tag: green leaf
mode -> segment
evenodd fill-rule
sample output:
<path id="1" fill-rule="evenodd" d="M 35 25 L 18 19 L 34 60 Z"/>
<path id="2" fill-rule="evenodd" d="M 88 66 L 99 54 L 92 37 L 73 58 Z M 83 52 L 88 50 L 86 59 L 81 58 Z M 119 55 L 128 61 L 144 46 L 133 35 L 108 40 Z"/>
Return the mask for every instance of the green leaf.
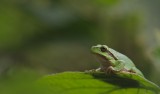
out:
<path id="1" fill-rule="evenodd" d="M 155 86 L 151 84 L 147 84 L 147 80 L 145 81 L 144 82 L 143 78 L 135 75 L 122 74 L 114 75 L 106 75 L 103 73 L 95 73 L 91 74 L 82 72 L 63 72 L 65 73 L 60 73 L 47 76 L 44 77 L 39 80 L 38 81 L 38 86 L 42 86 L 46 88 L 47 88 L 47 92 L 50 91 L 50 93 L 55 94 L 159 94 L 159 88 L 157 87 L 153 87 Z M 133 80 L 132 79 L 128 79 L 128 76 L 132 76 Z"/>

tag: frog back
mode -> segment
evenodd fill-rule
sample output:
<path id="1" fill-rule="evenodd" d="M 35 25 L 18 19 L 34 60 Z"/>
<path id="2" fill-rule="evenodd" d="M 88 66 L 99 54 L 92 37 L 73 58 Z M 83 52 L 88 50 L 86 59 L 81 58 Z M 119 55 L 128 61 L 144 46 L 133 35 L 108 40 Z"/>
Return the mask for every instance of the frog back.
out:
<path id="1" fill-rule="evenodd" d="M 135 67 L 134 63 L 131 61 L 133 60 L 131 60 L 126 56 L 110 48 L 110 50 L 115 57 L 119 60 L 120 60 L 124 61 L 125 65 L 125 66 L 130 67 Z"/>
<path id="2" fill-rule="evenodd" d="M 120 60 L 124 61 L 122 62 L 125 63 L 125 64 L 124 68 L 130 70 L 134 71 L 135 72 L 139 75 L 143 77 L 144 77 L 144 76 L 140 70 L 136 68 L 133 62 L 126 56 L 110 48 L 110 49 L 115 57 L 119 60 Z"/>

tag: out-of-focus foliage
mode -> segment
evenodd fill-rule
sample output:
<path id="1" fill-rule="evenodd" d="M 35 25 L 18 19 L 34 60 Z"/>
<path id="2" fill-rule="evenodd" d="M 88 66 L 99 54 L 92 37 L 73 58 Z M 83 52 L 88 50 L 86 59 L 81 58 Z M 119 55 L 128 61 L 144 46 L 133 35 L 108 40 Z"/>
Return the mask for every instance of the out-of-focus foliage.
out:
<path id="1" fill-rule="evenodd" d="M 89 50 L 91 46 L 99 43 L 102 44 L 106 44 L 111 47 L 127 55 L 133 59 L 140 68 L 144 71 L 148 71 L 148 69 L 150 66 L 147 59 L 145 59 L 142 50 L 136 41 L 136 36 L 138 32 L 139 18 L 137 13 L 129 13 L 119 14 L 111 10 L 121 1 L 115 0 L 112 1 L 108 0 L 92 0 L 94 1 L 86 0 L 73 0 L 60 0 L 56 1 L 52 0 L 44 0 L 34 1 L 36 0 L 28 1 L 20 1 L 20 0 L 8 2 L 4 0 L 5 1 L 1 1 L 1 13 L 2 11 L 1 24 L 2 24 L 0 30 L 2 34 L 0 34 L 1 41 L 1 45 L 2 61 L 9 61 L 8 66 L 17 64 L 36 68 L 40 70 L 45 69 L 42 71 L 58 72 L 66 70 L 78 70 L 91 69 L 97 65 L 90 55 Z M 137 62 L 145 62 L 147 67 L 143 66 L 143 64 Z M 123 46 L 121 45 L 123 41 Z"/>
<path id="2" fill-rule="evenodd" d="M 144 53 L 148 50 L 144 44 L 143 39 L 144 35 L 141 35 L 142 33 L 143 14 L 140 10 L 134 9 L 129 10 L 133 1 L 124 0 L 1 0 L 0 3 L 0 74 L 2 77 L 9 74 L 7 73 L 13 69 L 13 67 L 21 68 L 22 67 L 32 69 L 36 71 L 41 74 L 46 74 L 59 72 L 66 71 L 82 71 L 90 69 L 97 68 L 99 65 L 94 59 L 90 53 L 90 46 L 98 44 L 105 44 L 114 49 L 126 55 L 134 61 L 136 65 L 145 75 L 149 79 L 160 84 L 159 77 L 155 76 L 160 72 L 157 72 L 158 68 L 156 63 L 151 62 L 152 59 L 147 57 L 148 56 Z M 16 73 L 12 73 L 13 76 Z M 128 11 L 122 9 L 124 8 Z"/>
<path id="3" fill-rule="evenodd" d="M 154 32 L 154 37 L 155 43 L 150 50 L 151 55 L 150 53 L 150 59 L 152 60 L 154 67 L 152 71 L 152 76 L 151 74 L 152 79 L 156 81 L 156 83 L 160 83 L 159 77 L 157 77 L 157 74 L 160 74 L 160 67 L 159 69 L 160 65 L 160 41 L 159 43 L 160 39 L 160 32 L 157 28 Z"/>
<path id="4" fill-rule="evenodd" d="M 23 94 L 21 93 L 26 94 L 40 94 L 44 91 L 40 90 L 38 90 L 42 88 L 39 87 L 34 85 L 35 81 L 41 76 L 37 74 L 39 73 L 36 73 L 35 71 L 23 68 L 24 69 L 20 68 L 22 69 L 13 68 L 15 69 L 11 68 L 13 69 L 11 70 L 6 73 L 8 75 L 6 75 L 2 77 L 0 77 L 0 93 L 3 94 Z"/>

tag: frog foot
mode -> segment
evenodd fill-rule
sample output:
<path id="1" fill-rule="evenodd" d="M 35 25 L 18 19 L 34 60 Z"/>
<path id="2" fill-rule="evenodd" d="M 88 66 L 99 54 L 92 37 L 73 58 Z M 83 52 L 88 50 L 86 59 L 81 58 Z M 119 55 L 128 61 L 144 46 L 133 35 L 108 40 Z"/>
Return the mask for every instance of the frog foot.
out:
<path id="1" fill-rule="evenodd" d="M 109 66 L 105 72 L 107 74 L 112 74 L 116 72 L 116 71 L 111 65 L 110 68 Z"/>
<path id="2" fill-rule="evenodd" d="M 94 73 L 95 71 L 95 69 L 91 69 L 93 70 L 85 70 L 85 73 Z"/>
<path id="3" fill-rule="evenodd" d="M 101 72 L 101 69 L 99 68 L 97 69 L 93 69 L 84 71 L 87 73 L 90 73 Z"/>

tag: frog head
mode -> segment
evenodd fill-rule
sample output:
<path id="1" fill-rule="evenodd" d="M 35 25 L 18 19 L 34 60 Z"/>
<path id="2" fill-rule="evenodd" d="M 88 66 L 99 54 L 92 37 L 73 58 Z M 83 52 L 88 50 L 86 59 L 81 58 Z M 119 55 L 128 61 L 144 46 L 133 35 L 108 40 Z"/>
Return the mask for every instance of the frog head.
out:
<path id="1" fill-rule="evenodd" d="M 96 46 L 92 46 L 91 51 L 91 52 L 97 56 L 99 61 L 100 61 L 100 62 L 102 66 L 107 66 L 105 67 L 110 66 L 115 66 L 114 60 L 115 62 L 117 59 L 111 51 L 111 50 L 108 46 L 104 45 L 100 45 L 100 44 Z"/>

